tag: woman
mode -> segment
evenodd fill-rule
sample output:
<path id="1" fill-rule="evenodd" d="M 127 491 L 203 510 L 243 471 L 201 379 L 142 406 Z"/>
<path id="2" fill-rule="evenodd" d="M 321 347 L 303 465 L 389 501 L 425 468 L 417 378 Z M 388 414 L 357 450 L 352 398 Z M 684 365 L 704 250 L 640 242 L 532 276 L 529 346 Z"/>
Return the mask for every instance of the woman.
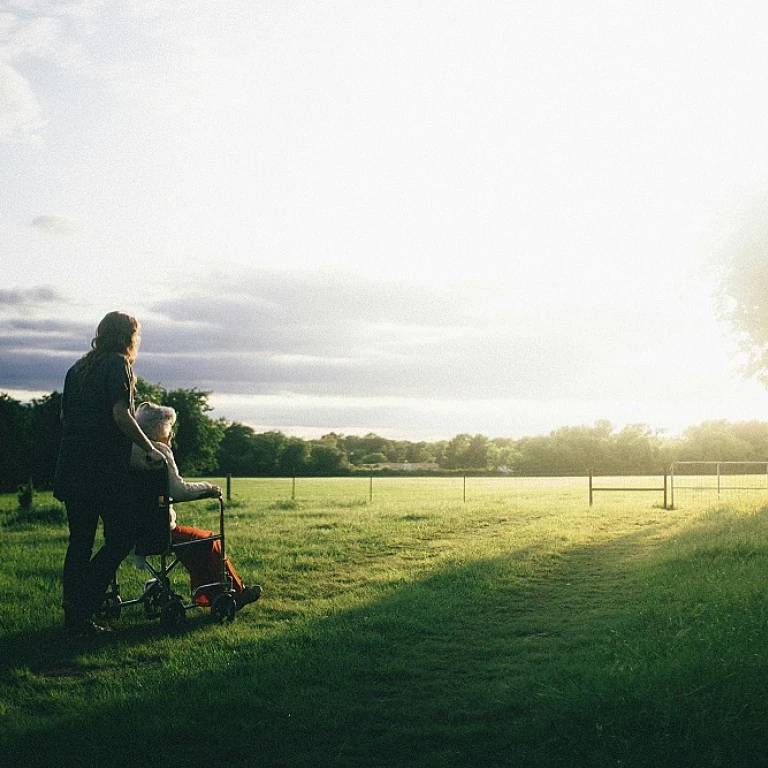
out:
<path id="1" fill-rule="evenodd" d="M 163 455 L 168 467 L 170 498 L 178 502 L 221 496 L 221 488 L 208 482 L 187 482 L 180 476 L 170 444 L 177 415 L 173 408 L 146 402 L 140 404 L 136 411 L 136 419 L 145 434 L 153 441 L 154 445 Z M 179 549 L 176 554 L 190 575 L 192 592 L 203 585 L 221 582 L 221 541 L 217 540 Z M 263 592 L 260 585 L 245 586 L 229 560 L 225 558 L 225 569 L 232 582 L 237 609 L 258 600 Z M 171 505 L 171 538 L 174 543 L 187 542 L 214 536 L 213 532 L 176 524 L 176 512 Z M 147 465 L 139 448 L 134 446 L 131 458 L 131 467 L 137 469 L 146 469 Z M 200 604 L 208 604 L 208 596 L 202 594 L 196 598 Z"/>
<path id="2" fill-rule="evenodd" d="M 164 459 L 135 421 L 133 404 L 135 381 L 132 366 L 137 356 L 140 339 L 138 320 L 122 312 L 110 312 L 100 322 L 89 352 L 70 368 L 66 375 L 62 399 L 63 432 L 54 481 L 54 496 L 65 504 L 69 527 L 69 543 L 63 567 L 65 629 L 72 635 L 88 635 L 103 632 L 107 628 L 94 623 L 93 614 L 101 606 L 108 586 L 120 564 L 135 543 L 134 518 L 128 481 L 128 472 L 132 445 L 136 446 L 146 463 L 157 463 Z M 92 553 L 99 517 L 103 523 L 104 545 L 92 558 Z"/>

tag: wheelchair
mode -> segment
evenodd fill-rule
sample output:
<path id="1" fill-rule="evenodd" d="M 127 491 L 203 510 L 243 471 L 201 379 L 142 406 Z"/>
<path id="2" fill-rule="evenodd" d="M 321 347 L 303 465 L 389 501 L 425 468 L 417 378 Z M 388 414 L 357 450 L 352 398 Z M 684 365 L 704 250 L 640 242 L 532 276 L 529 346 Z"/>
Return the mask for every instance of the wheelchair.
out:
<path id="1" fill-rule="evenodd" d="M 143 607 L 146 618 L 159 618 L 161 627 L 169 632 L 183 627 L 188 611 L 208 605 L 212 617 L 220 623 L 232 622 L 235 618 L 237 606 L 231 580 L 226 571 L 224 500 L 219 496 L 219 531 L 212 536 L 184 542 L 173 543 L 169 509 L 174 500 L 169 496 L 168 469 L 165 463 L 160 468 L 129 472 L 137 524 L 136 554 L 145 557 L 145 565 L 152 577 L 146 581 L 141 595 L 131 599 L 123 599 L 116 577 L 110 585 L 100 612 L 107 618 L 118 618 L 123 610 L 135 606 Z M 182 563 L 179 556 L 187 547 L 209 547 L 215 541 L 221 541 L 221 563 L 220 580 L 191 589 L 189 601 L 174 590 L 170 574 Z"/>

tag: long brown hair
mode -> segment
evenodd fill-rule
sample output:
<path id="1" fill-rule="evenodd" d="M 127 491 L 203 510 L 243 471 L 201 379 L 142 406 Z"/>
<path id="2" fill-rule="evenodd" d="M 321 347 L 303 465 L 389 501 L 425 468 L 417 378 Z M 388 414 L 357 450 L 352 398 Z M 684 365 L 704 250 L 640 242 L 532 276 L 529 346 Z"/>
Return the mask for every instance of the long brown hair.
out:
<path id="1" fill-rule="evenodd" d="M 111 353 L 117 353 L 124 357 L 132 365 L 137 356 L 140 337 L 140 324 L 134 317 L 122 312 L 115 311 L 107 314 L 98 325 L 96 335 L 91 342 L 91 351 L 86 354 L 81 361 L 87 372 L 99 361 Z"/>

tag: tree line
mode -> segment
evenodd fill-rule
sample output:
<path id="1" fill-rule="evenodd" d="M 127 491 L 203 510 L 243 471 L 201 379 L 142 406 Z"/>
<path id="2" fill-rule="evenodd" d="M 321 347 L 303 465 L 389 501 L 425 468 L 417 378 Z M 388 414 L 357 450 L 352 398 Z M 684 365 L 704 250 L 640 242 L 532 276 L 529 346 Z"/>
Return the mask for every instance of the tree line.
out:
<path id="1" fill-rule="evenodd" d="M 361 436 L 331 432 L 316 440 L 306 440 L 274 431 L 258 433 L 245 424 L 210 418 L 209 392 L 193 389 L 168 390 L 140 379 L 137 384 L 137 402 L 147 400 L 176 408 L 178 418 L 173 447 L 179 468 L 184 476 L 278 476 L 339 475 L 381 466 L 409 464 L 416 472 L 422 464 L 444 471 L 507 472 L 522 475 L 586 474 L 590 469 L 603 474 L 657 474 L 676 461 L 768 461 L 768 423 L 757 421 L 742 422 L 710 421 L 689 428 L 679 437 L 671 438 L 644 424 L 634 424 L 617 431 L 609 421 L 599 421 L 591 426 L 563 427 L 544 435 L 514 439 L 461 434 L 449 440 L 430 442 L 395 441 L 372 433 Z M 38 489 L 51 486 L 61 435 L 61 394 L 55 392 L 25 404 L 0 392 L 0 492 L 10 492 L 30 480 Z"/>

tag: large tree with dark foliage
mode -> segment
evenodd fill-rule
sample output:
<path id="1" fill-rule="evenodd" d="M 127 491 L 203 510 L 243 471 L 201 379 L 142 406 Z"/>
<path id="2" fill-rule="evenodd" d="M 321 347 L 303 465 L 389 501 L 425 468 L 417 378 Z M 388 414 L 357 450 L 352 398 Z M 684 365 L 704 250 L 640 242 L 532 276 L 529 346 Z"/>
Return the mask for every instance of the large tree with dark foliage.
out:
<path id="1" fill-rule="evenodd" d="M 218 451 L 224 432 L 224 424 L 220 421 L 214 421 L 207 415 L 212 409 L 208 402 L 209 392 L 202 391 L 194 389 L 177 389 L 166 393 L 162 404 L 173 407 L 177 413 L 177 427 L 173 443 L 176 460 L 182 474 L 200 476 L 216 472 L 218 468 Z"/>
<path id="2" fill-rule="evenodd" d="M 54 392 L 49 395 L 33 400 L 29 408 L 28 424 L 30 431 L 30 476 L 36 486 L 47 487 L 52 485 L 55 468 L 62 434 L 61 413 L 61 393 Z"/>
<path id="3" fill-rule="evenodd" d="M 15 491 L 19 484 L 28 480 L 31 472 L 30 459 L 31 447 L 30 440 L 31 436 L 28 424 L 29 409 L 20 402 L 4 393 L 0 393 L 0 456 L 0 491 L 5 492 Z"/>

